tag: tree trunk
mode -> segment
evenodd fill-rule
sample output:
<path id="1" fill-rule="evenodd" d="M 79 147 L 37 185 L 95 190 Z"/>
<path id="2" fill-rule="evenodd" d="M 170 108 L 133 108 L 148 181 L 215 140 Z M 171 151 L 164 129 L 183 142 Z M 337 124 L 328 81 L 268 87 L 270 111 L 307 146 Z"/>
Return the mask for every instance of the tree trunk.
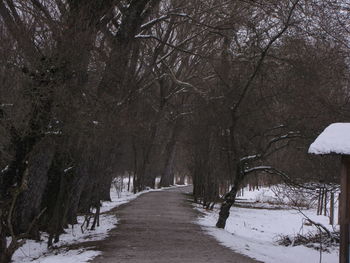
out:
<path id="1" fill-rule="evenodd" d="M 100 208 L 100 204 L 98 204 L 100 203 L 96 204 L 96 211 L 94 217 L 93 223 L 90 230 L 95 230 L 96 226 L 98 227 L 99 225 Z"/>
<path id="2" fill-rule="evenodd" d="M 167 145 L 167 149 L 169 147 L 170 149 L 165 153 L 167 154 L 165 162 L 165 167 L 164 167 L 160 183 L 161 188 L 162 187 L 167 187 L 174 184 L 174 174 L 173 169 L 176 151 L 176 141 L 174 140 L 172 140 L 170 145 Z"/>
<path id="3" fill-rule="evenodd" d="M 111 201 L 110 191 L 111 189 L 112 182 L 113 180 L 111 175 L 107 175 L 105 179 L 101 183 L 101 187 L 102 185 L 100 192 L 101 190 L 100 198 L 101 196 L 101 201 Z"/>
<path id="4" fill-rule="evenodd" d="M 71 198 L 69 201 L 69 206 L 67 214 L 67 223 L 70 224 L 74 224 L 78 223 L 77 220 L 77 215 L 79 208 L 79 202 L 87 180 L 88 180 L 87 175 L 87 170 L 82 167 L 81 167 L 77 169 L 76 170 L 76 174 L 77 173 L 72 184 L 72 189 Z"/>
<path id="5" fill-rule="evenodd" d="M 128 178 L 127 191 L 130 192 L 131 177 L 131 173 L 129 170 L 128 174 Z"/>
<path id="6" fill-rule="evenodd" d="M 48 178 L 47 174 L 51 165 L 54 156 L 55 148 L 54 141 L 48 138 L 44 139 L 35 146 L 29 159 L 28 164 L 29 177 L 28 180 L 28 189 L 21 194 L 17 202 L 16 210 L 14 218 L 16 219 L 15 228 L 17 233 L 22 233 L 26 232 L 30 225 L 33 219 L 39 214 L 41 210 L 42 198 L 44 194 L 47 184 Z"/>
<path id="7" fill-rule="evenodd" d="M 54 158 L 53 164 L 50 169 L 50 173 L 52 177 L 56 183 L 51 185 L 52 188 L 47 190 L 49 191 L 50 203 L 48 206 L 53 206 L 48 208 L 48 214 L 49 218 L 47 230 L 49 234 L 48 248 L 52 245 L 53 239 L 55 243 L 59 241 L 59 236 L 63 231 L 63 225 L 65 221 L 68 209 L 68 201 L 70 196 L 71 190 L 69 187 L 70 185 L 70 177 L 69 172 L 66 173 L 63 171 L 65 154 L 62 152 L 58 152 Z"/>
<path id="8" fill-rule="evenodd" d="M 171 131 L 171 135 L 165 149 L 165 155 L 164 166 L 162 170 L 162 174 L 160 184 L 161 187 L 166 187 L 174 184 L 174 175 L 173 170 L 176 153 L 176 140 L 178 136 L 181 131 L 181 123 L 182 122 L 178 121 L 173 124 L 173 127 Z"/>
<path id="9" fill-rule="evenodd" d="M 230 209 L 234 203 L 236 198 L 236 193 L 237 195 L 238 188 L 234 185 L 231 189 L 229 193 L 224 196 L 224 200 L 222 204 L 220 209 L 219 218 L 217 222 L 216 227 L 224 229 L 226 225 L 226 221 L 230 214 Z"/>
<path id="10" fill-rule="evenodd" d="M 216 225 L 219 228 L 225 228 L 227 218 L 229 217 L 230 213 L 230 209 L 235 202 L 237 193 L 241 186 L 245 178 L 246 174 L 242 172 L 242 164 L 238 163 L 237 166 L 236 171 L 236 175 L 234 179 L 233 185 L 229 193 L 227 193 L 224 197 L 224 199 L 220 209 L 219 218 Z"/>
<path id="11" fill-rule="evenodd" d="M 181 174 L 178 178 L 178 181 L 176 183 L 180 185 L 184 185 L 185 183 L 185 174 Z"/>
<path id="12" fill-rule="evenodd" d="M 0 223 L 0 263 L 5 263 L 10 262 L 8 261 L 6 262 L 4 257 L 4 260 L 3 258 L 6 251 L 7 245 L 7 243 L 6 234 L 4 229 L 2 223 Z M 3 212 L 4 211 L 0 210 L 0 219 L 2 222 L 3 218 Z"/>
<path id="13" fill-rule="evenodd" d="M 151 171 L 147 171 L 144 175 L 142 182 L 142 187 L 145 188 L 149 187 L 150 188 L 154 189 L 155 187 L 155 182 L 156 178 L 155 174 Z"/>
<path id="14" fill-rule="evenodd" d="M 11 261 L 12 255 L 8 255 L 10 254 L 6 252 L 5 253 L 1 253 L 0 256 L 0 263 L 10 263 Z"/>

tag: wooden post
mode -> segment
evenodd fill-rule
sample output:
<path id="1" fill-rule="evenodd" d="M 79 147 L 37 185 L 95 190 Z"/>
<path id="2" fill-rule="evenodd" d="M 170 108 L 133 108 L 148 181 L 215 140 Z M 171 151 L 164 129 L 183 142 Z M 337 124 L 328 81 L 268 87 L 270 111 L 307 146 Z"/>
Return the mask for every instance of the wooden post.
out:
<path id="1" fill-rule="evenodd" d="M 338 198 L 338 224 L 340 227 L 341 217 L 340 219 L 341 211 L 340 213 L 341 207 L 341 193 L 339 193 Z"/>
<path id="2" fill-rule="evenodd" d="M 324 216 L 327 216 L 327 197 L 328 199 L 327 194 L 327 189 L 325 186 L 324 191 Z"/>
<path id="3" fill-rule="evenodd" d="M 330 221 L 329 221 L 332 226 L 334 225 L 334 194 L 335 193 L 331 192 L 330 197 L 330 215 L 329 217 Z"/>
<path id="4" fill-rule="evenodd" d="M 350 191 L 350 155 L 343 155 L 342 158 L 341 184 L 341 190 L 340 211 L 340 263 L 349 263 L 349 233 L 349 218 L 350 220 L 349 213 Z"/>
<path id="5" fill-rule="evenodd" d="M 320 211 L 321 201 L 321 188 L 319 188 L 318 195 L 317 211 L 317 215 L 320 215 Z"/>
<path id="6" fill-rule="evenodd" d="M 324 188 L 320 188 L 321 190 L 320 189 L 321 194 L 320 201 L 320 208 L 319 215 L 322 215 L 323 211 L 323 207 L 324 207 L 323 203 L 324 199 Z"/>

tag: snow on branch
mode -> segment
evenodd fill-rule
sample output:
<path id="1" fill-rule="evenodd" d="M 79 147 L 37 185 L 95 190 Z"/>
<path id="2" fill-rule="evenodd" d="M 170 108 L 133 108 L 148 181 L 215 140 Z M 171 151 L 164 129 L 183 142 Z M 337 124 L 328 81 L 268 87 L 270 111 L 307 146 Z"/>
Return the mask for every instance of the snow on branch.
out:
<path id="1" fill-rule="evenodd" d="M 5 165 L 7 166 L 1 170 L 0 169 L 0 174 L 2 174 L 9 170 L 9 165 Z"/>
<path id="2" fill-rule="evenodd" d="M 168 14 L 160 16 L 160 17 L 153 19 L 145 23 L 140 27 L 141 31 L 146 30 L 150 28 L 157 23 L 165 20 L 172 16 L 174 16 L 186 18 L 191 18 L 190 16 L 184 13 L 168 13 Z"/>
<path id="3" fill-rule="evenodd" d="M 181 88 L 176 90 L 172 92 L 164 98 L 166 99 L 164 100 L 168 100 L 172 97 L 178 94 L 185 93 L 187 92 L 187 89 L 184 87 Z"/>
<path id="4" fill-rule="evenodd" d="M 282 140 L 291 138 L 300 137 L 300 132 L 292 132 L 292 131 L 285 134 L 284 134 L 280 136 L 274 138 L 270 140 L 269 144 L 271 144 L 279 141 Z"/>
<path id="5" fill-rule="evenodd" d="M 264 158 L 281 149 L 285 147 L 287 145 L 284 145 L 281 147 L 274 148 L 273 152 L 269 151 L 271 148 L 275 143 L 289 139 L 296 138 L 301 136 L 299 132 L 290 131 L 290 132 L 284 134 L 273 138 L 268 142 L 266 146 L 262 149 L 260 153 L 256 154 L 248 155 L 241 158 L 240 158 L 239 162 L 243 164 L 246 163 L 252 162 Z M 276 129 L 284 127 L 284 126 L 281 125 L 272 129 Z"/>
<path id="6" fill-rule="evenodd" d="M 244 169 L 244 173 L 247 174 L 258 171 L 260 171 L 273 170 L 274 168 L 270 166 L 258 166 L 256 167 Z"/>
<path id="7" fill-rule="evenodd" d="M 242 157 L 240 160 L 240 162 L 246 162 L 254 160 L 261 158 L 261 154 L 255 154 L 257 155 L 253 155 Z"/>
<path id="8" fill-rule="evenodd" d="M 170 67 L 165 63 L 163 63 L 168 69 L 170 74 L 167 74 L 170 76 L 174 83 L 175 83 L 180 86 L 186 87 L 191 89 L 197 93 L 201 95 L 205 95 L 205 93 L 200 90 L 193 85 L 187 82 L 181 81 L 177 79 L 174 73 Z"/>
<path id="9" fill-rule="evenodd" d="M 280 176 L 284 182 L 288 185 L 302 187 L 300 188 L 311 189 L 306 186 L 303 186 L 295 182 L 285 173 L 271 166 L 255 166 L 257 167 L 248 168 L 244 168 L 243 171 L 244 174 L 247 175 L 250 173 L 255 172 L 263 172 Z"/>
<path id="10" fill-rule="evenodd" d="M 269 141 L 266 147 L 264 152 L 267 153 L 268 150 L 276 143 L 280 141 L 287 140 L 285 139 L 290 139 L 294 138 L 301 137 L 301 135 L 299 131 L 294 132 L 292 131 L 291 131 L 287 133 L 274 138 Z"/>
<path id="11" fill-rule="evenodd" d="M 301 188 L 314 191 L 314 190 L 318 189 L 312 186 L 309 186 L 305 184 L 301 184 L 293 180 L 284 172 L 273 167 L 266 166 L 265 169 L 259 169 L 262 170 L 264 172 L 271 174 L 280 176 L 281 178 L 284 182 L 287 185 L 299 188 Z"/>
<path id="12" fill-rule="evenodd" d="M 168 18 L 169 18 L 169 15 L 163 15 L 163 16 L 153 19 L 149 21 L 142 25 L 141 26 L 141 30 L 143 30 L 147 29 L 151 27 L 155 24 Z"/>

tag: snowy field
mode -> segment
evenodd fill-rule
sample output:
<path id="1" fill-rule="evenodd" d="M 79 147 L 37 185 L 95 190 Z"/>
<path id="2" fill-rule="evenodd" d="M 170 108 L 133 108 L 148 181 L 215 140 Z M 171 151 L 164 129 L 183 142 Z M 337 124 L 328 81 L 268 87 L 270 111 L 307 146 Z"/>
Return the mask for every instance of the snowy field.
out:
<path id="1" fill-rule="evenodd" d="M 78 263 L 87 262 L 100 254 L 99 251 L 94 250 L 94 247 L 83 250 L 85 249 L 68 250 L 67 246 L 74 244 L 78 244 L 82 242 L 91 241 L 95 241 L 104 239 L 108 236 L 108 232 L 117 226 L 118 220 L 115 215 L 101 214 L 100 219 L 100 227 L 96 227 L 94 231 L 88 230 L 82 231 L 80 227 L 84 220 L 84 216 L 78 217 L 78 224 L 65 229 L 66 233 L 60 236 L 60 241 L 54 244 L 55 248 L 53 249 L 47 249 L 48 234 L 42 233 L 42 241 L 38 242 L 29 239 L 21 248 L 17 250 L 13 257 L 13 262 L 18 263 L 26 263 L 30 262 L 41 263 Z M 111 202 L 103 202 L 101 209 L 101 213 L 107 212 L 114 208 L 133 200 L 143 193 L 154 191 L 160 191 L 167 188 L 153 190 L 148 190 L 134 194 L 125 190 L 121 191 L 115 187 L 111 187 Z"/>
<path id="2" fill-rule="evenodd" d="M 258 201 L 258 209 L 251 208 L 235 207 L 231 209 L 229 218 L 225 230 L 219 229 L 215 227 L 218 217 L 218 206 L 212 211 L 207 211 L 197 205 L 196 208 L 205 214 L 201 217 L 197 221 L 209 234 L 213 236 L 223 245 L 230 248 L 235 251 L 266 263 L 317 263 L 321 262 L 326 263 L 334 263 L 338 262 L 339 254 L 339 250 L 335 248 L 330 249 L 329 253 L 325 252 L 321 253 L 315 249 L 302 246 L 287 247 L 279 245 L 276 242 L 281 235 L 288 235 L 305 234 L 312 230 L 314 232 L 318 230 L 313 226 L 305 225 L 305 217 L 295 209 L 277 209 L 273 210 L 270 204 L 264 205 L 264 200 L 269 200 L 273 197 L 274 193 L 266 188 L 253 191 L 245 191 L 243 198 L 247 200 L 239 202 L 241 205 L 245 202 L 253 203 Z M 332 231 L 333 227 L 329 223 L 329 218 L 325 216 L 317 216 L 315 209 L 301 210 L 309 218 L 314 221 L 322 224 Z"/>

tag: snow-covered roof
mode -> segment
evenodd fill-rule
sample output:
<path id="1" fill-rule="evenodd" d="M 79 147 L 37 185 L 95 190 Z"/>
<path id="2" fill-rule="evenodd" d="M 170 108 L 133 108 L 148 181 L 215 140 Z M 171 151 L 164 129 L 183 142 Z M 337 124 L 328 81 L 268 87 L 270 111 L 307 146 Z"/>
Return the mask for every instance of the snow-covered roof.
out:
<path id="1" fill-rule="evenodd" d="M 350 123 L 335 123 L 328 126 L 318 137 L 311 145 L 308 152 L 312 154 L 330 154 L 332 153 L 337 154 L 350 155 Z"/>

